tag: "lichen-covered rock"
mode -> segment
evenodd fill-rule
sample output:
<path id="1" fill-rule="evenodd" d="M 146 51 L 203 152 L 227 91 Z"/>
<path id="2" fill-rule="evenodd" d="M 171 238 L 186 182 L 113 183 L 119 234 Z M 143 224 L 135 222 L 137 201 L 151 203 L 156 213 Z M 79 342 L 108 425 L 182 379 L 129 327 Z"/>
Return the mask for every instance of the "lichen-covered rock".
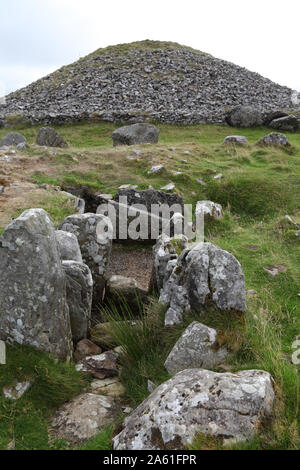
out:
<path id="1" fill-rule="evenodd" d="M 123 431 L 113 439 L 113 446 L 115 450 L 180 450 L 191 444 L 197 433 L 224 438 L 233 438 L 240 440 L 253 437 L 262 421 L 271 415 L 274 397 L 273 380 L 269 373 L 261 370 L 249 370 L 232 373 L 218 373 L 202 369 L 189 369 L 180 372 L 171 379 L 156 388 L 148 398 L 142 402 L 130 416 L 125 419 Z"/>
<path id="2" fill-rule="evenodd" d="M 157 127 L 153 125 L 144 123 L 137 123 L 132 125 L 122 127 L 116 130 L 112 133 L 113 143 L 114 146 L 125 145 L 143 144 L 148 143 L 154 144 L 158 143 L 159 131 Z"/>
<path id="3" fill-rule="evenodd" d="M 92 381 L 91 384 L 91 389 L 93 393 L 112 397 L 119 398 L 125 393 L 125 388 L 118 377 L 113 377 L 109 378 L 100 380 L 98 379 Z"/>
<path id="4" fill-rule="evenodd" d="M 17 132 L 12 132 L 8 134 L 0 141 L 0 148 L 2 147 L 17 146 L 17 145 L 22 143 L 26 143 L 26 139 L 24 136 Z"/>
<path id="5" fill-rule="evenodd" d="M 77 237 L 81 251 L 82 257 L 84 262 L 90 269 L 92 274 L 94 285 L 93 297 L 99 302 L 103 301 L 103 296 L 105 285 L 105 281 L 104 276 L 107 269 L 111 251 L 112 243 L 110 232 L 106 232 L 105 228 L 111 228 L 111 223 L 109 219 L 103 215 L 90 213 L 71 215 L 64 220 L 59 228 L 64 231 L 72 233 Z"/>
<path id="6" fill-rule="evenodd" d="M 89 267 L 83 263 L 71 260 L 61 262 L 66 275 L 66 287 L 67 301 L 69 308 L 69 312 L 71 325 L 72 337 L 75 344 L 82 339 L 87 338 L 91 322 L 91 313 L 93 293 L 93 280 Z"/>
<path id="7" fill-rule="evenodd" d="M 53 147 L 57 147 L 64 148 L 68 147 L 68 145 L 60 135 L 53 128 L 49 127 L 44 127 L 39 130 L 36 141 L 38 145 L 42 146 Z"/>
<path id="8" fill-rule="evenodd" d="M 286 136 L 284 134 L 276 133 L 271 133 L 261 138 L 257 143 L 258 145 L 265 146 L 285 147 L 289 147 L 291 145 L 288 140 Z"/>
<path id="9" fill-rule="evenodd" d="M 83 262 L 81 253 L 77 237 L 72 233 L 61 230 L 58 230 L 55 232 L 61 258 L 61 260 L 72 260 L 81 263 Z"/>
<path id="10" fill-rule="evenodd" d="M 112 425 L 118 414 L 118 408 L 113 398 L 90 393 L 86 393 L 65 404 L 57 411 L 52 419 L 51 426 L 51 430 L 56 437 L 70 441 L 75 444 L 90 439 L 106 427 Z"/>
<path id="11" fill-rule="evenodd" d="M 300 119 L 296 116 L 292 115 L 288 115 L 283 117 L 277 118 L 271 121 L 269 125 L 269 127 L 270 127 L 277 130 L 294 132 L 300 129 Z"/>
<path id="12" fill-rule="evenodd" d="M 158 238 L 155 245 L 153 247 L 153 266 L 151 279 L 150 286 L 150 292 L 154 291 L 155 292 L 159 293 L 163 286 L 167 276 L 170 272 L 167 273 L 167 266 L 169 261 L 173 260 L 177 261 L 178 256 L 174 247 L 172 243 L 171 238 L 164 234 L 161 234 Z"/>
<path id="13" fill-rule="evenodd" d="M 246 295 L 244 275 L 240 264 L 234 256 L 226 251 L 219 248 L 210 243 L 199 243 L 196 247 L 182 252 L 170 276 L 164 285 L 160 295 L 160 303 L 169 308 L 166 314 L 165 324 L 170 325 L 182 322 L 183 314 L 192 310 L 201 314 L 205 314 L 206 310 L 211 303 L 221 311 L 229 311 L 246 312 Z"/>
<path id="14" fill-rule="evenodd" d="M 249 106 L 245 106 L 239 105 L 228 111 L 225 118 L 226 122 L 232 127 L 243 128 L 255 127 L 263 125 L 264 121 L 264 117 L 261 111 L 257 108 Z"/>
<path id="15" fill-rule="evenodd" d="M 20 217 L 14 220 L 7 226 L 0 239 L 0 339 L 6 341 L 29 345 L 52 354 L 62 359 L 69 359 L 72 355 L 72 344 L 69 311 L 66 299 L 66 283 L 65 274 L 61 262 L 53 225 L 47 213 L 41 209 L 31 209 L 22 213 Z"/>
<path id="16" fill-rule="evenodd" d="M 206 219 L 211 219 L 218 220 L 223 218 L 223 210 L 221 205 L 217 203 L 210 201 L 202 200 L 204 201 L 198 201 L 196 205 L 195 216 L 195 217 L 200 216 L 202 213 L 204 217 Z"/>
<path id="17" fill-rule="evenodd" d="M 228 136 L 224 139 L 223 144 L 238 145 L 242 145 L 247 146 L 250 144 L 245 136 L 233 135 L 229 135 L 231 136 Z"/>
<path id="18" fill-rule="evenodd" d="M 182 370 L 193 368 L 201 368 L 210 369 L 220 364 L 229 357 L 229 352 L 225 346 L 219 346 L 217 336 L 217 331 L 205 325 L 195 321 L 188 326 L 174 346 L 167 358 L 165 363 L 165 367 L 169 373 L 173 375 Z"/>

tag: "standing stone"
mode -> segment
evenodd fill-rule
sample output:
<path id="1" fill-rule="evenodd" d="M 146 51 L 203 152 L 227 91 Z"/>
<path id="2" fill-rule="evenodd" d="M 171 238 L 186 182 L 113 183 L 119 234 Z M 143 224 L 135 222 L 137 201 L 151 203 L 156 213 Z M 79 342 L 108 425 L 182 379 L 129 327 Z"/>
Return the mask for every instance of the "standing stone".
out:
<path id="1" fill-rule="evenodd" d="M 37 144 L 41 146 L 53 147 L 57 147 L 64 148 L 68 147 L 68 143 L 64 141 L 64 140 L 53 128 L 49 127 L 44 127 L 39 130 L 37 137 Z"/>
<path id="2" fill-rule="evenodd" d="M 196 368 L 201 368 L 210 369 L 220 364 L 229 357 L 229 353 L 225 346 L 219 347 L 217 337 L 217 331 L 205 325 L 195 321 L 189 325 L 175 345 L 166 360 L 165 367 L 170 374 L 173 375 L 182 370 Z"/>
<path id="3" fill-rule="evenodd" d="M 72 260 L 81 263 L 83 262 L 81 253 L 78 241 L 76 236 L 72 233 L 61 230 L 58 230 L 55 232 L 61 258 L 61 260 Z"/>
<path id="4" fill-rule="evenodd" d="M 166 279 L 167 266 L 169 262 L 174 260 L 175 264 L 177 262 L 178 256 L 172 242 L 171 238 L 164 234 L 161 234 L 158 238 L 156 243 L 153 248 L 153 264 L 151 280 L 150 285 L 150 293 L 155 292 L 160 293 Z"/>
<path id="5" fill-rule="evenodd" d="M 192 249 L 183 251 L 179 257 L 171 275 L 165 283 L 160 295 L 160 303 L 168 308 L 165 320 L 165 325 L 172 325 L 181 322 L 184 314 L 192 310 L 200 314 L 204 314 L 212 306 L 222 311 L 246 312 L 246 295 L 244 275 L 240 264 L 234 256 L 226 251 L 219 248 L 210 243 L 200 243 Z"/>
<path id="6" fill-rule="evenodd" d="M 111 223 L 109 219 L 103 215 L 91 213 L 86 213 L 84 214 L 77 214 L 67 217 L 61 224 L 60 229 L 72 233 L 77 237 L 81 251 L 84 263 L 90 268 L 92 274 L 94 285 L 94 297 L 100 302 L 102 301 L 105 285 L 105 281 L 104 276 L 107 269 L 112 245 L 112 241 L 109 232 L 105 232 L 105 227 L 111 228 Z"/>
<path id="7" fill-rule="evenodd" d="M 144 123 L 138 123 L 129 126 L 125 126 L 120 128 L 116 130 L 112 133 L 113 143 L 114 146 L 125 145 L 129 145 L 149 143 L 154 144 L 158 143 L 159 136 L 159 132 L 158 128 L 153 125 Z"/>
<path id="8" fill-rule="evenodd" d="M 70 260 L 62 262 L 63 267 L 66 274 L 66 285 L 67 301 L 69 308 L 72 335 L 73 341 L 75 344 L 82 339 L 87 338 L 90 327 L 91 319 L 91 313 L 93 293 L 93 281 L 90 269 L 84 264 L 80 262 Z"/>
<path id="9" fill-rule="evenodd" d="M 65 275 L 61 262 L 53 225 L 47 213 L 41 209 L 31 209 L 22 213 L 20 217 L 14 220 L 7 226 L 0 239 L 0 339 L 9 342 L 16 342 L 21 344 L 33 346 L 56 356 L 61 359 L 69 359 L 72 355 L 72 344 L 69 312 L 66 297 L 66 282 Z"/>
<path id="10" fill-rule="evenodd" d="M 16 146 L 21 143 L 26 143 L 26 139 L 24 136 L 17 132 L 12 132 L 8 134 L 0 141 L 0 148 L 3 147 Z"/>
<path id="11" fill-rule="evenodd" d="M 123 431 L 113 439 L 114 450 L 181 450 L 192 444 L 194 439 L 198 433 L 221 438 L 234 438 L 238 440 L 248 439 L 253 437 L 264 420 L 271 416 L 274 398 L 273 381 L 269 373 L 261 370 L 247 370 L 234 373 L 218 373 L 202 369 L 188 369 L 180 372 L 171 379 L 156 388 L 148 398 L 142 402 L 130 416 L 125 419 Z"/>

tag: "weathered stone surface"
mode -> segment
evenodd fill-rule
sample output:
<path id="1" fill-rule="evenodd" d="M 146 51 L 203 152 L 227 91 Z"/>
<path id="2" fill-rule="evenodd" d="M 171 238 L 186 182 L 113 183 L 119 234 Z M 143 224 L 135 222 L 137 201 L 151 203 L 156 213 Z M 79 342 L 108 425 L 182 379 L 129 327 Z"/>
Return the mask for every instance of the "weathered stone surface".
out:
<path id="1" fill-rule="evenodd" d="M 285 147 L 289 147 L 291 145 L 290 144 L 287 138 L 284 134 L 276 133 L 271 133 L 261 138 L 257 143 L 258 145 L 267 146 Z"/>
<path id="2" fill-rule="evenodd" d="M 64 220 L 59 228 L 62 230 L 72 233 L 77 237 L 81 251 L 84 263 L 90 268 L 92 274 L 94 285 L 93 297 L 100 303 L 103 299 L 105 284 L 104 276 L 107 270 L 112 244 L 112 240 L 108 232 L 105 231 L 105 227 L 112 227 L 109 219 L 103 215 L 90 213 L 86 213 L 84 214 L 77 214 L 69 216 Z"/>
<path id="3" fill-rule="evenodd" d="M 72 233 L 61 230 L 57 230 L 55 233 L 59 249 L 61 260 L 72 260 L 81 263 L 83 262 L 81 253 L 77 237 Z"/>
<path id="4" fill-rule="evenodd" d="M 274 83 L 257 74 L 233 64 L 213 57 L 208 54 L 178 45 L 148 41 L 137 45 L 124 46 L 124 52 L 118 47 L 100 51 L 86 57 L 6 97 L 6 106 L 0 106 L 0 113 L 4 117 L 11 113 L 20 113 L 20 105 L 24 117 L 32 123 L 60 124 L 88 119 L 94 121 L 127 122 L 163 122 L 188 124 L 206 122 L 223 122 L 228 108 L 243 103 L 264 111 L 269 112 L 280 109 L 289 110 L 295 107 L 291 100 L 292 90 Z"/>
<path id="5" fill-rule="evenodd" d="M 300 119 L 293 115 L 290 115 L 282 117 L 272 120 L 269 125 L 272 128 L 277 130 L 294 132 L 300 129 Z"/>
<path id="6" fill-rule="evenodd" d="M 8 134 L 0 141 L 0 148 L 3 147 L 16 146 L 21 143 L 26 143 L 26 139 L 24 136 L 17 132 L 12 132 Z"/>
<path id="7" fill-rule="evenodd" d="M 72 355 L 72 344 L 69 311 L 66 299 L 66 283 L 65 274 L 61 262 L 53 226 L 47 213 L 41 209 L 31 209 L 22 213 L 20 217 L 14 220 L 7 226 L 0 239 L 0 339 L 32 346 L 52 354 L 62 359 L 69 359 Z"/>
<path id="8" fill-rule="evenodd" d="M 53 147 L 57 147 L 64 148 L 68 147 L 68 145 L 60 135 L 53 128 L 49 127 L 44 127 L 39 130 L 36 141 L 38 145 L 42 146 Z"/>
<path id="9" fill-rule="evenodd" d="M 77 343 L 74 355 L 75 361 L 79 361 L 86 357 L 101 354 L 102 351 L 101 348 L 88 339 L 83 339 Z"/>
<path id="10" fill-rule="evenodd" d="M 221 205 L 217 203 L 210 201 L 202 200 L 204 201 L 198 201 L 196 207 L 195 214 L 195 218 L 203 214 L 204 218 L 207 219 L 213 219 L 218 220 L 223 218 L 223 210 Z"/>
<path id="11" fill-rule="evenodd" d="M 11 386 L 3 388 L 3 394 L 5 398 L 13 400 L 17 400 L 21 398 L 24 394 L 30 387 L 32 382 L 28 381 L 22 382 L 15 381 Z"/>
<path id="12" fill-rule="evenodd" d="M 189 325 L 180 338 L 176 343 L 167 358 L 165 363 L 165 367 L 169 373 L 173 375 L 182 370 L 196 368 L 203 368 L 208 369 L 213 368 L 221 363 L 228 358 L 229 353 L 225 346 L 219 347 L 217 336 L 217 331 L 202 324 L 195 321 Z"/>
<path id="13" fill-rule="evenodd" d="M 231 136 L 228 136 L 224 139 L 223 144 L 238 145 L 243 145 L 247 146 L 250 144 L 245 136 L 233 135 L 229 135 Z"/>
<path id="14" fill-rule="evenodd" d="M 124 430 L 113 439 L 114 450 L 179 450 L 192 443 L 196 433 L 200 433 L 225 438 L 235 438 L 239 440 L 253 437 L 259 426 L 265 418 L 271 416 L 274 397 L 272 378 L 269 373 L 259 370 L 250 370 L 233 373 L 217 373 L 202 369 L 189 369 L 180 372 L 171 379 L 158 387 L 154 391 L 124 422 Z"/>
<path id="15" fill-rule="evenodd" d="M 107 426 L 112 425 L 118 414 L 118 408 L 113 398 L 107 396 L 103 396 L 90 393 L 86 393 L 63 405 L 55 414 L 51 423 L 51 430 L 58 438 L 70 440 L 73 443 L 79 443 L 93 437 Z"/>
<path id="16" fill-rule="evenodd" d="M 159 302 L 169 308 L 166 314 L 165 324 L 170 325 L 181 322 L 184 314 L 191 310 L 204 314 L 211 303 L 221 311 L 231 311 L 246 312 L 246 296 L 244 276 L 242 270 L 241 265 L 233 255 L 209 243 L 200 243 L 191 250 L 184 250 L 179 257 L 171 275 L 165 283 L 161 292 Z"/>
<path id="17" fill-rule="evenodd" d="M 118 375 L 118 368 L 117 366 L 118 354 L 112 351 L 108 351 L 99 355 L 91 356 L 85 358 L 80 362 L 76 365 L 76 369 L 91 375 L 96 378 L 101 380 L 102 379 L 113 377 Z"/>
<path id="18" fill-rule="evenodd" d="M 233 127 L 242 128 L 246 128 L 259 126 L 264 123 L 264 118 L 262 113 L 260 109 L 249 106 L 243 106 L 239 105 L 230 110 L 226 115 L 225 119 L 228 124 Z"/>
<path id="19" fill-rule="evenodd" d="M 132 313 L 139 313 L 141 310 L 141 306 L 147 299 L 147 293 L 138 283 L 135 279 L 122 276 L 118 275 L 113 275 L 108 279 L 106 287 L 106 296 L 105 300 L 107 301 L 109 305 L 116 305 L 120 310 L 120 314 L 124 310 L 124 306 L 129 307 Z M 123 315 L 126 317 L 126 307 Z"/>
<path id="20" fill-rule="evenodd" d="M 164 234 L 161 234 L 158 238 L 155 245 L 153 247 L 153 266 L 151 279 L 150 286 L 150 293 L 154 291 L 155 292 L 160 293 L 164 283 L 168 279 L 166 279 L 171 273 L 167 268 L 169 261 L 177 262 L 178 256 L 172 242 L 171 238 Z"/>
<path id="21" fill-rule="evenodd" d="M 69 308 L 69 312 L 71 325 L 72 337 L 75 344 L 82 339 L 87 337 L 91 321 L 91 312 L 93 293 L 93 281 L 91 272 L 87 265 L 76 261 L 69 260 L 61 262 L 66 275 L 66 287 L 67 301 Z"/>
<path id="22" fill-rule="evenodd" d="M 153 125 L 144 123 L 138 123 L 129 126 L 125 126 L 120 128 L 116 130 L 112 133 L 113 143 L 114 146 L 125 145 L 143 144 L 148 143 L 154 144 L 158 143 L 159 136 L 159 132 L 158 128 Z"/>
<path id="23" fill-rule="evenodd" d="M 108 396 L 116 398 L 120 398 L 125 392 L 125 388 L 120 381 L 121 380 L 117 377 L 111 377 L 113 378 L 109 378 L 101 380 L 93 380 L 91 384 L 91 387 L 92 393 Z"/>

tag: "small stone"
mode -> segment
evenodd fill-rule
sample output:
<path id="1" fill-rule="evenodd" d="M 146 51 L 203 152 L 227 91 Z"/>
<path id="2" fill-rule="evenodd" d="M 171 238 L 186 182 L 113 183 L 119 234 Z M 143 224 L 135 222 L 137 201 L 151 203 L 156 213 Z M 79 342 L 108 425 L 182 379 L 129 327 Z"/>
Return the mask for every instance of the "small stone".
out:
<path id="1" fill-rule="evenodd" d="M 222 178 L 223 176 L 224 175 L 220 173 L 215 176 L 214 177 L 215 180 L 218 180 Z"/>
<path id="2" fill-rule="evenodd" d="M 258 145 L 267 146 L 284 147 L 288 147 L 291 145 L 288 140 L 286 136 L 283 134 L 275 133 L 271 133 L 261 138 L 257 143 Z"/>
<path id="3" fill-rule="evenodd" d="M 79 361 L 88 356 L 98 355 L 102 352 L 101 348 L 88 339 L 83 339 L 77 343 L 74 355 L 75 361 Z"/>
<path id="4" fill-rule="evenodd" d="M 20 382 L 15 381 L 15 382 L 12 386 L 3 388 L 3 393 L 5 398 L 13 400 L 17 400 L 21 398 L 24 394 L 30 387 L 31 386 L 31 382 L 30 381 Z"/>
<path id="5" fill-rule="evenodd" d="M 153 174 L 161 172 L 164 168 L 164 166 L 162 165 L 155 165 L 157 166 L 153 166 L 148 172 L 148 174 Z"/>
<path id="6" fill-rule="evenodd" d="M 76 365 L 76 370 L 92 375 L 94 377 L 102 380 L 103 379 L 118 376 L 118 370 L 117 363 L 118 355 L 114 352 L 108 351 L 102 354 L 91 356 L 84 359 Z"/>
<path id="7" fill-rule="evenodd" d="M 113 378 L 108 378 L 101 380 L 99 379 L 95 380 L 91 383 L 91 387 L 92 393 L 108 396 L 118 398 L 125 394 L 125 388 L 120 381 L 118 377 L 111 377 Z"/>
<path id="8" fill-rule="evenodd" d="M 202 185 L 202 186 L 206 186 L 206 183 L 200 178 L 199 177 L 196 181 Z"/>
<path id="9" fill-rule="evenodd" d="M 173 183 L 169 183 L 169 184 L 161 188 L 161 190 L 168 191 L 173 191 L 175 188 L 175 184 Z"/>
<path id="10" fill-rule="evenodd" d="M 151 393 L 158 387 L 150 380 L 148 380 L 147 383 L 147 388 L 150 393 Z"/>
<path id="11" fill-rule="evenodd" d="M 230 135 L 232 136 L 228 136 L 224 139 L 223 144 L 240 145 L 248 146 L 249 144 L 249 143 L 246 137 L 244 136 Z"/>
<path id="12" fill-rule="evenodd" d="M 278 274 L 282 272 L 286 272 L 287 271 L 287 267 L 282 265 L 269 265 L 262 268 L 267 272 L 273 277 L 277 276 Z"/>

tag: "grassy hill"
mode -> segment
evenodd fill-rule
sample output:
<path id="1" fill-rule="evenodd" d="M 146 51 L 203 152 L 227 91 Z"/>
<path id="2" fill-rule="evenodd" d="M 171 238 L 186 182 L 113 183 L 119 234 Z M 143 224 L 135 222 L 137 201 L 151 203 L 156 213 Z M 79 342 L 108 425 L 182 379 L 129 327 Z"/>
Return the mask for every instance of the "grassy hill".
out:
<path id="1" fill-rule="evenodd" d="M 292 363 L 293 343 L 300 334 L 300 238 L 295 236 L 296 228 L 284 217 L 289 214 L 300 226 L 300 133 L 286 134 L 293 147 L 285 150 L 255 146 L 258 139 L 270 131 L 264 128 L 239 130 L 217 125 L 174 126 L 159 124 L 161 134 L 159 145 L 143 145 L 112 148 L 111 133 L 117 126 L 107 123 L 80 123 L 59 127 L 58 131 L 71 145 L 69 149 L 45 149 L 34 145 L 38 127 L 15 127 L 28 138 L 29 147 L 24 153 L 22 161 L 10 167 L 6 164 L 5 169 L 12 181 L 28 181 L 39 185 L 46 183 L 53 186 L 39 193 L 34 205 L 46 209 L 57 225 L 72 209 L 62 195 L 54 190 L 54 186 L 71 187 L 88 186 L 92 192 L 115 193 L 121 184 L 137 184 L 140 190 L 152 185 L 156 190 L 172 181 L 186 202 L 195 204 L 197 200 L 209 199 L 222 204 L 225 211 L 224 219 L 206 225 L 206 239 L 235 255 L 241 264 L 245 275 L 247 289 L 257 291 L 248 297 L 248 309 L 243 321 L 210 315 L 202 321 L 224 332 L 224 340 L 230 343 L 234 354 L 230 363 L 231 370 L 259 368 L 270 372 L 276 381 L 276 402 L 274 419 L 268 428 L 262 429 L 254 440 L 237 446 L 239 448 L 264 449 L 299 449 L 299 368 Z M 67 443 L 52 441 L 47 434 L 48 418 L 56 407 L 88 385 L 71 365 L 58 364 L 45 355 L 19 347 L 9 347 L 8 352 L 8 364 L 0 367 L 0 388 L 9 384 L 12 378 L 35 377 L 35 386 L 18 402 L 10 402 L 0 396 L 0 449 L 11 445 L 18 449 L 66 448 Z M 138 355 L 130 357 L 123 369 L 122 380 L 126 388 L 126 400 L 134 407 L 147 396 L 147 378 L 158 384 L 168 378 L 162 365 L 170 348 L 185 326 L 167 328 L 163 326 L 162 316 L 154 299 L 151 313 L 156 323 L 151 323 L 151 339 L 137 344 Z M 8 220 L 33 204 L 29 191 L 16 206 L 1 198 L 0 233 L 4 228 Z M 250 144 L 248 148 L 223 147 L 222 141 L 229 133 L 247 136 Z M 113 429 L 107 429 L 83 448 L 109 448 Z M 192 448 L 218 448 L 220 443 L 199 436 Z M 268 265 L 283 265 L 286 270 L 274 278 L 262 268 Z M 150 167 L 160 163 L 164 164 L 164 171 L 158 175 L 147 175 Z M 133 148 L 143 152 L 133 159 L 125 158 L 133 153 Z M 219 181 L 212 178 L 220 172 L 223 176 Z M 0 139 L 6 134 L 6 130 L 0 129 Z M 205 182 L 205 186 L 198 182 L 199 177 Z M 138 341 L 132 336 L 129 341 Z"/>

